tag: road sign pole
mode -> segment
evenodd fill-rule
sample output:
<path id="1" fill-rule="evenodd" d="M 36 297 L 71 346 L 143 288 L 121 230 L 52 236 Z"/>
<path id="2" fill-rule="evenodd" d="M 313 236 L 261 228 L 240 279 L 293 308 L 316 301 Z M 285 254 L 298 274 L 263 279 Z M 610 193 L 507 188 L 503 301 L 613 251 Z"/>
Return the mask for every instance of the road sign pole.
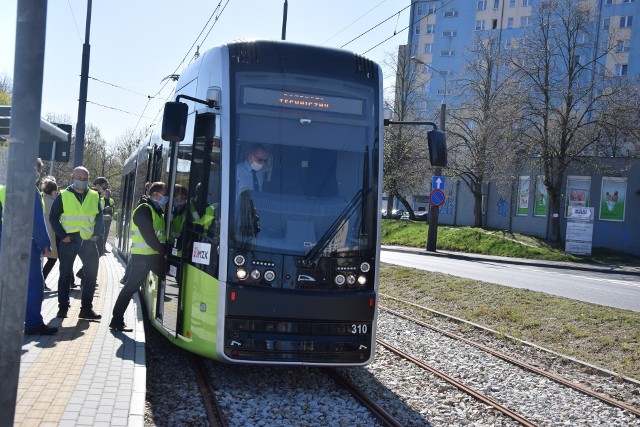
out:
<path id="1" fill-rule="evenodd" d="M 430 204 L 429 215 L 429 223 L 426 250 L 430 252 L 436 252 L 437 230 L 438 225 L 439 207 Z M 440 120 L 440 130 L 445 131 L 446 111 L 446 103 L 441 103 Z M 442 176 L 442 168 L 437 166 L 434 170 L 434 175 L 438 176 Z M 445 90 L 445 97 L 446 95 L 446 88 Z"/>
<path id="2" fill-rule="evenodd" d="M 1 424 L 10 426 L 14 423 L 26 304 L 33 223 L 35 168 L 40 131 L 40 120 L 45 44 L 47 0 L 18 0 L 17 11 L 14 72 L 9 143 L 6 196 L 3 208 L 2 240 L 0 251 L 0 327 L 0 411 L 4 420 Z"/>

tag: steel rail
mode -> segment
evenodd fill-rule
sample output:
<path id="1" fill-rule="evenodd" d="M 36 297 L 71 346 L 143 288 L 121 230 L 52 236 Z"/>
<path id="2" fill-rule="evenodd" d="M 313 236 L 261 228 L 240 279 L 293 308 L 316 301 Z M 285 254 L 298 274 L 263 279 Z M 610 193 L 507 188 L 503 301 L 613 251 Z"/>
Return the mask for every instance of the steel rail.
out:
<path id="1" fill-rule="evenodd" d="M 215 391 L 207 370 L 206 366 L 204 366 L 204 359 L 191 353 L 190 358 L 192 366 L 200 392 L 201 393 L 205 410 L 210 427 L 227 427 L 228 425 L 216 398 Z"/>
<path id="2" fill-rule="evenodd" d="M 376 339 L 377 343 L 392 352 L 405 359 L 410 361 L 433 374 L 439 378 L 451 384 L 460 390 L 472 396 L 478 400 L 494 408 L 505 415 L 527 427 L 538 427 L 538 425 L 525 418 L 519 414 L 509 409 L 485 395 L 469 387 L 435 368 L 392 345 L 380 339 Z"/>
<path id="3" fill-rule="evenodd" d="M 565 378 L 542 369 L 516 358 L 503 353 L 479 343 L 474 342 L 468 339 L 426 323 L 420 320 L 388 308 L 384 307 L 379 307 L 380 309 L 429 329 L 453 339 L 458 340 L 495 356 L 515 365 L 550 379 L 558 383 L 571 388 L 589 396 L 596 398 L 606 403 L 624 410 L 628 411 L 636 416 L 640 416 L 640 409 L 636 408 L 616 399 L 573 382 Z"/>
<path id="4" fill-rule="evenodd" d="M 323 368 L 324 371 L 330 376 L 340 385 L 346 389 L 357 399 L 372 412 L 374 416 L 380 420 L 385 426 L 394 427 L 403 427 L 403 424 L 385 410 L 368 396 L 352 382 L 345 377 L 342 373 L 333 368 Z"/>

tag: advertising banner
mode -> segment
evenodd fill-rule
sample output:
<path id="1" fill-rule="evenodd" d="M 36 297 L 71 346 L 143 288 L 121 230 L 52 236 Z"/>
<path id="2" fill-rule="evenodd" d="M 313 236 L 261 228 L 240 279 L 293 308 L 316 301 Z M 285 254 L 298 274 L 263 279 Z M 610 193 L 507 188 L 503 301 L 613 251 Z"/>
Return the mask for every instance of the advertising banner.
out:
<path id="1" fill-rule="evenodd" d="M 625 203 L 627 187 L 627 178 L 603 177 L 602 181 L 602 185 L 600 205 L 600 220 L 615 221 L 624 221 L 625 215 Z"/>

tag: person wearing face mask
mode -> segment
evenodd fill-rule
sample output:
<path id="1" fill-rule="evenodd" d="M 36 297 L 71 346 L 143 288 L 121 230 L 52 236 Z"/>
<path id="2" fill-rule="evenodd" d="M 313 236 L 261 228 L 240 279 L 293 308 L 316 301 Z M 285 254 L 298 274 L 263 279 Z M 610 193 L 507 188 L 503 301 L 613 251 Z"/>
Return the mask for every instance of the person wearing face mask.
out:
<path id="1" fill-rule="evenodd" d="M 93 188 L 100 196 L 100 200 L 102 209 L 103 219 L 103 224 L 106 229 L 106 222 L 109 221 L 109 225 L 110 227 L 111 216 L 106 212 L 105 208 L 104 195 L 106 191 L 108 191 L 109 184 L 107 179 L 104 177 L 99 177 L 94 180 L 93 184 Z M 100 235 L 96 241 L 96 245 L 98 249 L 98 253 L 100 257 L 104 255 L 105 251 L 104 252 L 106 242 L 105 229 L 102 229 Z M 84 266 L 77 271 L 76 276 L 81 279 L 84 277 Z"/>
<path id="2" fill-rule="evenodd" d="M 111 192 L 108 188 L 103 191 L 103 210 L 104 228 L 104 232 L 102 242 L 102 254 L 109 253 L 111 252 L 106 249 L 106 245 L 110 231 L 113 213 L 114 202 L 111 196 Z"/>
<path id="3" fill-rule="evenodd" d="M 245 190 L 256 191 L 262 191 L 265 173 L 264 172 L 264 167 L 269 157 L 268 153 L 262 144 L 253 144 L 250 149 L 246 159 L 236 165 L 236 171 L 236 198 Z"/>
<path id="4" fill-rule="evenodd" d="M 172 208 L 170 231 L 169 239 L 170 239 L 171 246 L 177 250 L 177 256 L 181 256 L 182 238 L 184 227 L 186 220 L 188 193 L 187 188 L 177 183 L 174 187 L 174 198 Z"/>
<path id="5" fill-rule="evenodd" d="M 149 195 L 143 195 L 133 213 L 130 231 L 132 247 L 124 285 L 119 294 L 113 309 L 113 314 L 109 327 L 115 330 L 128 332 L 132 330 L 124 324 L 124 315 L 130 300 L 133 296 L 144 283 L 149 273 L 152 272 L 159 276 L 160 280 L 164 280 L 166 267 L 166 251 L 165 247 L 166 239 L 164 228 L 164 215 L 163 210 L 168 201 L 166 184 L 162 182 L 154 182 L 150 186 L 148 191 Z"/>
<path id="6" fill-rule="evenodd" d="M 73 265 L 77 255 L 82 260 L 83 268 L 81 308 L 79 317 L 83 319 L 100 320 L 102 316 L 94 312 L 92 303 L 95 292 L 99 261 L 99 257 L 96 242 L 103 232 L 103 223 L 102 208 L 99 193 L 89 188 L 89 171 L 80 165 L 74 169 L 72 175 L 72 184 L 60 192 L 52 204 L 49 219 L 53 229 L 59 238 L 58 255 L 60 266 L 60 275 L 58 283 L 58 300 L 59 308 L 57 317 L 66 319 L 70 303 L 69 294 L 70 286 L 73 280 Z"/>

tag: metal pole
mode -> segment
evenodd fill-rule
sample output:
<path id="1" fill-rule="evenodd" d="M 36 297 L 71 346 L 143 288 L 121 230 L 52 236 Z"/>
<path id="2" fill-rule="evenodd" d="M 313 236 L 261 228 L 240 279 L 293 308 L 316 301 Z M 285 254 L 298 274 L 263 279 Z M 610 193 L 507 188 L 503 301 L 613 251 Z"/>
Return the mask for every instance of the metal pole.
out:
<path id="1" fill-rule="evenodd" d="M 83 163 L 83 156 L 85 140 L 85 124 L 86 110 L 89 68 L 90 48 L 89 40 L 90 36 L 91 11 L 92 7 L 92 0 L 88 0 L 87 5 L 87 14 L 86 21 L 85 42 L 83 45 L 80 87 L 78 114 L 74 155 L 74 166 L 81 166 Z"/>
<path id="2" fill-rule="evenodd" d="M 52 176 L 53 176 L 54 166 L 54 162 L 56 151 L 56 145 L 57 143 L 54 139 L 52 146 L 52 151 L 50 161 L 50 168 L 49 175 Z"/>
<path id="3" fill-rule="evenodd" d="M 285 0 L 284 4 L 283 13 L 282 35 L 281 38 L 282 40 L 286 40 L 286 30 L 287 18 L 288 4 L 288 0 Z"/>
<path id="4" fill-rule="evenodd" d="M 6 198 L 3 208 L 2 241 L 0 249 L 0 333 L 0 409 L 4 425 L 13 425 L 15 416 L 20 360 L 23 336 L 33 223 L 35 169 L 39 141 L 46 26 L 47 0 L 19 0 L 17 6 L 14 82 L 12 98 Z"/>
<path id="5" fill-rule="evenodd" d="M 431 205 L 430 203 L 429 218 L 429 224 L 427 240 L 426 250 L 430 252 L 436 252 L 437 231 L 439 212 L 439 206 Z M 440 117 L 440 129 L 445 132 L 446 112 L 446 104 L 443 99 L 441 106 Z M 442 173 L 442 168 L 437 166 L 434 170 L 434 175 L 439 177 Z M 444 96 L 446 97 L 446 77 L 445 80 L 445 92 Z"/>

